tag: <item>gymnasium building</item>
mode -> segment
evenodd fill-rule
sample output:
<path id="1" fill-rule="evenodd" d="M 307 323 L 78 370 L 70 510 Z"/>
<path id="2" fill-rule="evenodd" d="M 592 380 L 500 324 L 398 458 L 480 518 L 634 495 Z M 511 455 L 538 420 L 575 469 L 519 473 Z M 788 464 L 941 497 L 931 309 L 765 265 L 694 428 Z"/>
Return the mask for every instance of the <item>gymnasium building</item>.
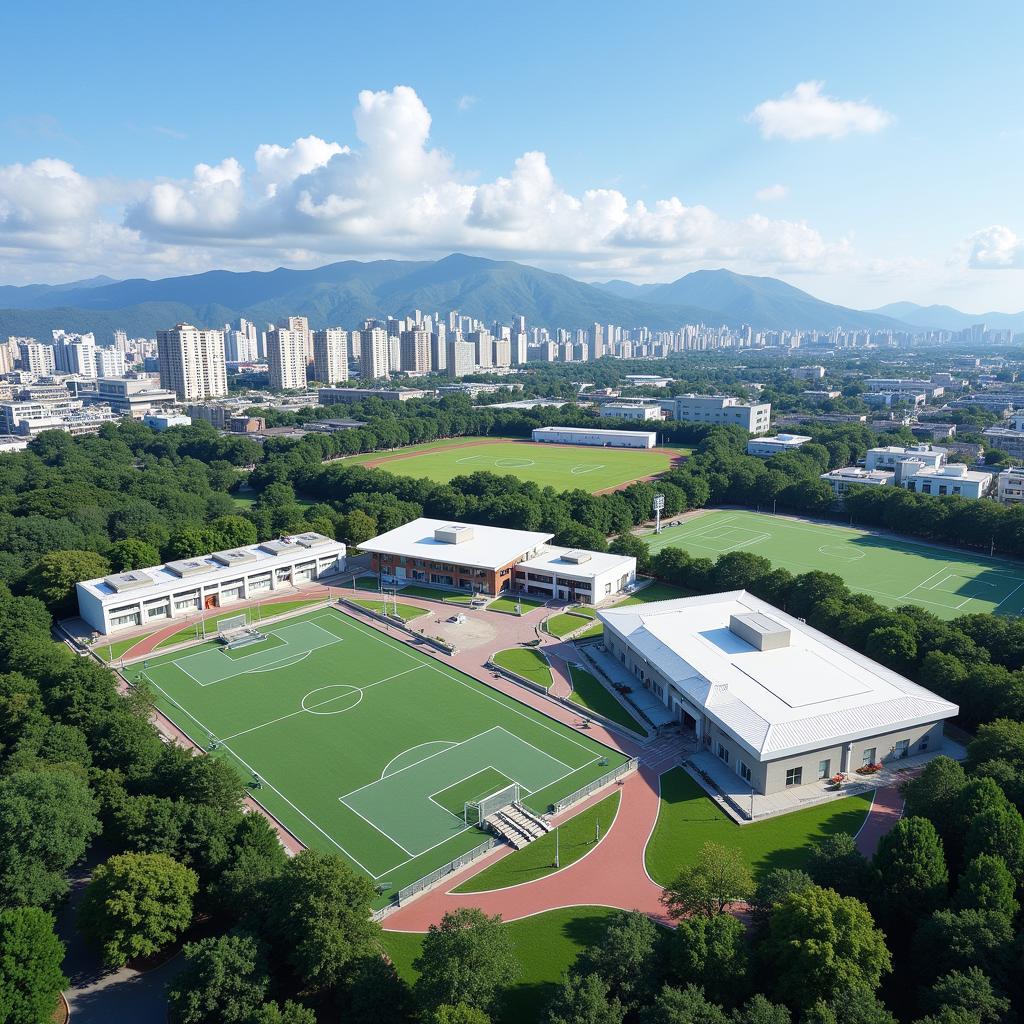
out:
<path id="1" fill-rule="evenodd" d="M 199 557 L 178 560 L 145 569 L 132 570 L 77 583 L 79 615 L 95 632 L 105 635 L 142 626 L 161 627 L 174 618 L 189 616 L 203 609 L 217 608 L 264 597 L 345 569 L 346 545 L 318 533 L 309 532 Z"/>
<path id="2" fill-rule="evenodd" d="M 632 557 L 551 546 L 552 534 L 420 518 L 361 544 L 360 551 L 371 553 L 371 568 L 385 582 L 398 584 L 415 583 L 452 588 L 485 595 L 497 595 L 508 590 L 583 604 L 597 604 L 630 588 L 636 577 L 636 560 Z"/>

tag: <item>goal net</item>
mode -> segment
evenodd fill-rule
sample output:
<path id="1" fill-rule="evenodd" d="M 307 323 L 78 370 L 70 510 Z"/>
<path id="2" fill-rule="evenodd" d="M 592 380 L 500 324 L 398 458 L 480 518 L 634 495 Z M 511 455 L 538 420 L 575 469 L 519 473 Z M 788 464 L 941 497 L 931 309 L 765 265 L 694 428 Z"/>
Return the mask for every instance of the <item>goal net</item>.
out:
<path id="1" fill-rule="evenodd" d="M 467 801 L 464 806 L 464 820 L 467 825 L 481 825 L 488 817 L 520 800 L 520 786 L 514 783 L 475 801 Z"/>
<path id="2" fill-rule="evenodd" d="M 218 638 L 227 648 L 231 649 L 264 640 L 265 636 L 254 627 L 249 624 L 245 613 L 221 619 L 218 623 Z"/>

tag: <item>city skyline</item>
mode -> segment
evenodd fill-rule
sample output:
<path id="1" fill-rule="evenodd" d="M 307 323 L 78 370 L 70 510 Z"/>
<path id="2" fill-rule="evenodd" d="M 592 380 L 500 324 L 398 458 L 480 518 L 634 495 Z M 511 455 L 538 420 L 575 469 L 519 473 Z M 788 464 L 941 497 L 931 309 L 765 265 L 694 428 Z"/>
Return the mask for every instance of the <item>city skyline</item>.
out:
<path id="1" fill-rule="evenodd" d="M 1024 142 L 1013 100 L 1022 85 L 1011 42 L 1019 36 L 1022 15 L 1008 4 L 997 6 L 983 26 L 950 3 L 867 13 L 795 8 L 783 24 L 753 7 L 739 18 L 654 5 L 641 12 L 587 19 L 577 4 L 543 11 L 545 32 L 530 31 L 539 5 L 475 21 L 456 9 L 441 13 L 402 6 L 403 60 L 382 73 L 377 57 L 396 10 L 352 13 L 314 6 L 315 34 L 266 6 L 251 20 L 187 3 L 172 16 L 149 11 L 134 24 L 116 18 L 121 51 L 142 59 L 80 65 L 73 79 L 35 73 L 48 54 L 99 42 L 114 26 L 115 12 L 88 15 L 68 4 L 45 26 L 28 8 L 0 14 L 11 48 L 7 73 L 34 86 L 0 118 L 0 273 L 5 283 L 69 281 L 95 274 L 156 277 L 204 270 L 312 266 L 340 258 L 431 258 L 454 250 L 518 260 L 587 280 L 667 281 L 704 266 L 777 276 L 832 301 L 865 309 L 897 300 L 948 303 L 972 312 L 1017 308 L 1024 258 L 1024 208 L 1014 173 Z M 262 45 L 301 51 L 304 74 L 286 78 L 257 74 Z M 158 37 L 175 61 L 153 74 L 151 40 Z M 980 54 L 969 76 L 949 74 L 966 51 Z M 941 38 L 926 26 L 942 21 Z"/>

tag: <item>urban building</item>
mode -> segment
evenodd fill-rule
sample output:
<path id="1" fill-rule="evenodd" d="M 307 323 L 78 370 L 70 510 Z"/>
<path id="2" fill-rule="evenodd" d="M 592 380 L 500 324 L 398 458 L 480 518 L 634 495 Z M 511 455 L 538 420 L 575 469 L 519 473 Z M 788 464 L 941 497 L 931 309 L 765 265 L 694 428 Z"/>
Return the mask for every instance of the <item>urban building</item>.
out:
<path id="1" fill-rule="evenodd" d="M 64 392 L 63 396 L 45 397 L 22 397 L 13 401 L 0 402 L 0 434 L 34 437 L 46 430 L 58 430 L 77 436 L 97 433 L 103 424 L 114 421 L 118 418 L 108 405 L 86 405 L 83 399 L 73 397 L 64 389 L 56 389 Z"/>
<path id="2" fill-rule="evenodd" d="M 388 334 L 384 328 L 371 328 L 360 331 L 360 375 L 365 378 L 385 378 L 389 376 L 391 368 L 390 349 Z"/>
<path id="3" fill-rule="evenodd" d="M 970 470 L 967 466 L 960 463 L 950 463 L 934 468 L 924 466 L 914 469 L 911 462 L 906 461 L 899 464 L 895 474 L 894 483 L 916 493 L 941 496 L 954 495 L 975 499 L 986 497 L 994 488 L 996 481 L 995 474 Z"/>
<path id="4" fill-rule="evenodd" d="M 888 446 L 869 449 L 866 454 L 865 465 L 866 470 L 895 470 L 899 463 L 911 460 L 919 466 L 936 469 L 945 464 L 947 456 L 947 449 L 934 447 L 928 443 L 906 447 Z"/>
<path id="5" fill-rule="evenodd" d="M 403 331 L 400 336 L 400 367 L 403 372 L 426 373 L 431 369 L 430 332 L 419 328 Z"/>
<path id="6" fill-rule="evenodd" d="M 423 390 L 410 388 L 406 389 L 342 388 L 325 387 L 318 389 L 317 396 L 319 405 L 330 405 L 359 402 L 371 398 L 383 401 L 404 401 L 427 397 L 429 393 Z"/>
<path id="7" fill-rule="evenodd" d="M 100 377 L 95 384 L 95 390 L 83 396 L 88 404 L 94 402 L 108 405 L 118 416 L 129 416 L 134 419 L 141 419 L 146 415 L 160 408 L 173 405 L 176 399 L 175 391 L 160 387 L 158 381 L 146 378 Z"/>
<path id="8" fill-rule="evenodd" d="M 336 327 L 313 331 L 312 339 L 313 351 L 314 379 L 323 384 L 330 385 L 348 380 L 348 331 Z"/>
<path id="9" fill-rule="evenodd" d="M 266 331 L 266 339 L 270 386 L 272 390 L 304 390 L 307 385 L 307 367 L 306 336 L 301 332 L 278 326 Z"/>
<path id="10" fill-rule="evenodd" d="M 688 394 L 660 403 L 676 421 L 715 425 L 735 424 L 755 435 L 766 434 L 770 426 L 771 403 L 743 403 L 738 398 L 718 395 L 711 396 Z"/>
<path id="11" fill-rule="evenodd" d="M 417 582 L 491 595 L 509 591 L 520 591 L 593 605 L 626 589 L 635 581 L 636 566 L 633 558 L 549 546 L 552 534 L 421 518 L 359 545 L 361 551 L 371 553 L 371 567 L 384 580 L 394 583 Z"/>
<path id="12" fill-rule="evenodd" d="M 159 432 L 165 431 L 173 427 L 179 427 L 190 426 L 192 422 L 189 416 L 178 413 L 166 413 L 153 413 L 143 416 L 143 424 Z"/>
<path id="13" fill-rule="evenodd" d="M 782 433 L 769 437 L 751 438 L 747 443 L 746 450 L 748 455 L 765 458 L 769 458 L 781 452 L 798 450 L 801 446 L 811 440 L 809 436 L 786 433 Z"/>
<path id="14" fill-rule="evenodd" d="M 999 502 L 1006 504 L 1015 504 L 1024 502 L 1024 468 L 1010 468 L 999 472 L 997 480 L 997 498 Z"/>
<path id="15" fill-rule="evenodd" d="M 182 323 L 169 330 L 158 331 L 157 336 L 160 382 L 163 387 L 174 392 L 180 401 L 189 402 L 224 396 L 228 393 L 223 331 L 199 329 L 189 324 Z"/>
<path id="16" fill-rule="evenodd" d="M 1010 416 L 1006 426 L 994 426 L 986 428 L 982 431 L 982 435 L 990 446 L 1006 451 L 1012 459 L 1024 462 L 1024 414 Z"/>
<path id="17" fill-rule="evenodd" d="M 653 448 L 656 444 L 657 432 L 586 428 L 548 426 L 533 429 L 531 437 L 534 442 L 610 447 Z"/>
<path id="18" fill-rule="evenodd" d="M 652 694 L 701 746 L 760 795 L 828 781 L 833 775 L 854 773 L 859 767 L 943 753 L 943 722 L 957 714 L 960 708 L 743 590 L 601 610 L 597 614 L 604 627 L 603 648 L 641 686 Z"/>
<path id="19" fill-rule="evenodd" d="M 599 415 L 603 418 L 612 418 L 624 420 L 649 421 L 661 421 L 663 413 L 659 404 L 639 404 L 605 403 L 600 406 Z"/>
<path id="20" fill-rule="evenodd" d="M 820 479 L 831 485 L 835 497 L 840 498 L 853 486 L 880 486 L 892 484 L 894 474 L 890 471 L 876 470 L 870 470 L 858 467 L 844 467 L 834 469 L 820 475 Z"/>
<path id="21" fill-rule="evenodd" d="M 145 625 L 157 628 L 168 620 L 259 598 L 344 570 L 346 555 L 345 545 L 312 531 L 204 556 L 183 559 L 148 568 L 132 570 L 77 583 L 78 615 L 99 634 L 105 635 Z"/>

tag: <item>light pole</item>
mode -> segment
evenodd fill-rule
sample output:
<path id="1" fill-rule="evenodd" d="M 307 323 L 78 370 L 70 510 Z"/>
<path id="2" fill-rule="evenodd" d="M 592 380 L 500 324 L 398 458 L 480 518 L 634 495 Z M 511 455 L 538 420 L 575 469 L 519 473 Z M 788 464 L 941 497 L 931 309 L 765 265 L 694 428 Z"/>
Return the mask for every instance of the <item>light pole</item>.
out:
<path id="1" fill-rule="evenodd" d="M 555 834 L 556 841 L 555 862 L 555 867 L 557 870 L 560 866 L 560 856 L 559 833 L 559 827 L 556 825 Z"/>

